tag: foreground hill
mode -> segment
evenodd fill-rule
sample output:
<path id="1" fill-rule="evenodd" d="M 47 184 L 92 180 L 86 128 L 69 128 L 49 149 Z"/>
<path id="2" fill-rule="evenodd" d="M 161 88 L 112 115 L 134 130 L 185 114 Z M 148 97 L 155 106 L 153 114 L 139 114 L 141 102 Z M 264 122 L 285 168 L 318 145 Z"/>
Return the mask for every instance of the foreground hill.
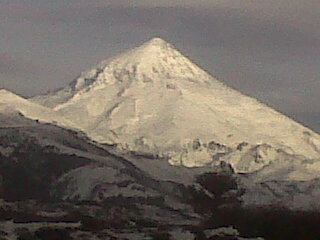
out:
<path id="1" fill-rule="evenodd" d="M 25 118 L 22 114 L 14 110 L 5 109 L 0 114 L 0 198 L 5 199 L 0 202 L 0 238 L 5 239 L 57 239 L 61 240 L 69 239 L 193 239 L 197 236 L 216 237 L 241 239 L 239 231 L 231 227 L 223 228 L 216 226 L 203 228 L 201 224 L 208 218 L 209 214 L 203 209 L 204 203 L 214 206 L 220 204 L 217 200 L 221 194 L 230 190 L 237 191 L 236 185 L 224 186 L 222 181 L 217 194 L 207 191 L 204 185 L 197 181 L 197 176 L 203 172 L 181 167 L 167 166 L 167 176 L 153 176 L 133 164 L 124 158 L 112 154 L 80 132 L 69 130 L 47 123 L 43 123 Z M 180 171 L 190 175 L 188 183 L 183 184 L 186 176 L 171 174 Z M 233 201 L 237 202 L 236 198 L 232 197 Z"/>

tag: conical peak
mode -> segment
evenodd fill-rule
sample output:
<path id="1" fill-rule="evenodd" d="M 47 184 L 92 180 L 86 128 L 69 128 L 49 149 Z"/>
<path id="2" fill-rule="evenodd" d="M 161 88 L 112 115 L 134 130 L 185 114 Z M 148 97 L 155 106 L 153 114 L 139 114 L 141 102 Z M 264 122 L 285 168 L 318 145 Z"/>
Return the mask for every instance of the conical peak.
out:
<path id="1" fill-rule="evenodd" d="M 154 38 L 146 42 L 144 45 L 153 46 L 161 46 L 159 47 L 170 45 L 168 42 L 161 38 L 157 37 Z"/>
<path id="2" fill-rule="evenodd" d="M 138 50 L 138 52 L 141 52 L 149 55 L 149 54 L 153 53 L 157 54 L 161 53 L 166 55 L 175 52 L 175 54 L 180 54 L 180 52 L 170 43 L 160 38 L 156 37 L 146 42 L 140 46 L 134 49 Z"/>
<path id="3" fill-rule="evenodd" d="M 158 59 L 160 55 L 164 56 L 173 55 L 182 55 L 173 45 L 161 38 L 155 37 L 150 40 L 143 43 L 143 44 L 136 47 L 123 53 L 109 59 L 105 60 L 98 64 L 98 69 L 103 69 L 113 64 L 113 63 L 117 63 L 117 65 L 122 65 L 118 62 L 125 62 L 127 63 L 131 61 L 134 62 L 143 62 L 145 61 L 149 63 L 152 58 L 156 58 Z M 88 71 L 84 73 L 89 73 Z"/>
<path id="4" fill-rule="evenodd" d="M 135 48 L 100 63 L 92 69 L 83 73 L 74 81 L 69 85 L 74 91 L 77 96 L 87 92 L 89 90 L 100 89 L 116 83 L 119 84 L 124 84 L 136 82 L 152 85 L 151 83 L 159 83 L 161 84 L 175 80 L 187 81 L 195 83 L 205 84 L 207 85 L 213 81 L 212 77 L 187 58 L 171 44 L 160 38 L 156 37 Z"/>
<path id="5" fill-rule="evenodd" d="M 162 82 L 168 79 L 193 79 L 193 82 L 207 82 L 211 80 L 211 77 L 185 56 L 174 46 L 161 38 L 154 38 L 141 45 L 116 57 L 110 61 L 104 63 L 103 69 L 104 79 L 108 80 L 113 78 L 109 76 L 119 72 L 115 78 L 119 80 L 120 75 L 135 81 L 146 77 L 151 80 L 146 82 Z M 120 78 L 121 82 L 127 82 Z"/>

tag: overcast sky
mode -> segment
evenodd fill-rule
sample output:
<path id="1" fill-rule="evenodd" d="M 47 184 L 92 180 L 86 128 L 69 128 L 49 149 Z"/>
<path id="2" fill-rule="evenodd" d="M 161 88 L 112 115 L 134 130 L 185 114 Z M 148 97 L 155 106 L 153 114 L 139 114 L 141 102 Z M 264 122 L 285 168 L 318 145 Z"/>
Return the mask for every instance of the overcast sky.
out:
<path id="1" fill-rule="evenodd" d="M 0 86 L 26 96 L 42 93 L 65 85 L 71 81 L 81 72 L 102 60 L 141 44 L 153 37 L 161 37 L 173 44 L 196 63 L 222 81 L 239 90 L 262 101 L 319 132 L 320 132 L 320 6 L 320 0 L 196 0 L 83 0 L 0 0 Z"/>

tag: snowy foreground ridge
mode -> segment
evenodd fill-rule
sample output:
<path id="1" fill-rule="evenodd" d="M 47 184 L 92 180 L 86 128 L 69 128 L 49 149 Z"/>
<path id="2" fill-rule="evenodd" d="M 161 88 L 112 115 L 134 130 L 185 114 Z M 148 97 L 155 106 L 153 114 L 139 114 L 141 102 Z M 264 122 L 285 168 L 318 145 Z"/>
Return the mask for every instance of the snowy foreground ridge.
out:
<path id="1" fill-rule="evenodd" d="M 102 62 L 89 71 L 83 73 L 66 87 L 50 94 L 35 97 L 30 101 L 17 97 L 11 97 L 8 104 L 7 95 L 3 90 L 0 94 L 0 103 L 15 106 L 16 110 L 21 111 L 25 116 L 47 122 L 53 122 L 82 130 L 92 139 L 98 142 L 117 146 L 118 150 L 141 153 L 168 158 L 172 165 L 184 165 L 189 167 L 203 166 L 215 160 L 229 161 L 238 172 L 254 172 L 278 159 L 289 159 L 291 155 L 299 159 L 320 159 L 320 138 L 318 134 L 256 100 L 228 87 L 204 71 L 177 50 L 174 46 L 159 38 L 155 38 L 134 49 Z M 42 115 L 46 111 L 50 112 L 51 119 Z M 34 111 L 25 110 L 32 107 L 38 110 Z"/>

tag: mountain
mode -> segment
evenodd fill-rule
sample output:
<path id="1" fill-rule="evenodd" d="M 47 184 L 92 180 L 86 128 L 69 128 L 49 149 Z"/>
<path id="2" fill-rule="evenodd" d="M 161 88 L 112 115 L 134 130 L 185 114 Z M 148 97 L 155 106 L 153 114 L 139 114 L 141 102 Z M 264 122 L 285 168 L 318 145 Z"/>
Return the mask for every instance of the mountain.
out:
<path id="1" fill-rule="evenodd" d="M 76 127 L 72 122 L 67 120 L 62 116 L 58 113 L 49 108 L 43 106 L 32 102 L 26 99 L 4 89 L 0 89 L 0 113 L 12 112 L 18 112 L 30 119 L 53 123 L 63 126 L 68 127 Z"/>
<path id="2" fill-rule="evenodd" d="M 203 212 L 204 203 L 214 206 L 215 200 L 220 194 L 214 195 L 206 190 L 203 186 L 195 181 L 196 175 L 202 173 L 189 168 L 179 167 L 166 165 L 166 176 L 155 176 L 134 165 L 131 161 L 108 152 L 103 146 L 87 138 L 83 133 L 27 118 L 15 109 L 7 106 L 0 113 L 0 239 L 33 239 L 37 240 L 62 239 L 170 239 L 174 240 L 187 239 L 193 239 L 200 234 L 204 234 L 208 238 L 217 236 L 223 239 L 248 239 L 240 237 L 239 231 L 232 227 L 217 228 L 219 226 L 203 227 L 200 223 L 207 219 L 208 215 Z M 10 93 L 5 93 L 17 102 L 25 102 Z M 228 186 L 223 188 L 219 187 L 221 194 L 228 191 Z M 185 176 L 168 176 L 180 171 Z M 191 182 L 184 182 L 186 175 L 190 175 Z M 233 185 L 232 190 L 237 191 Z"/>
<path id="3" fill-rule="evenodd" d="M 275 155 L 282 151 L 294 155 L 300 155 L 311 159 L 320 158 L 320 136 L 316 133 L 291 119 L 250 97 L 246 96 L 224 84 L 208 74 L 182 54 L 172 45 L 159 38 L 155 38 L 136 48 L 101 63 L 92 69 L 84 73 L 67 87 L 53 93 L 33 98 L 32 101 L 52 107 L 54 111 L 71 121 L 91 138 L 101 143 L 115 145 L 122 151 L 147 154 L 168 158 L 172 165 L 203 166 L 221 157 L 237 159 L 234 155 L 240 153 L 239 148 L 248 145 L 254 147 L 264 144 L 271 147 L 263 150 L 260 146 L 257 150 L 253 149 L 251 153 L 262 152 Z M 235 170 L 248 172 L 258 170 L 265 165 L 260 162 L 258 167 L 252 166 L 246 170 L 235 163 Z"/>
<path id="4" fill-rule="evenodd" d="M 152 177 L 147 173 L 136 168 L 133 164 L 126 160 L 110 153 L 99 145 L 93 142 L 80 132 L 75 131 L 57 126 L 53 124 L 43 123 L 28 119 L 18 113 L 8 111 L 0 113 L 0 120 L 1 124 L 0 133 L 0 175 L 4 176 L 4 183 L 9 183 L 12 179 L 15 183 L 26 184 L 34 179 L 42 182 L 34 182 L 33 186 L 26 187 L 29 188 L 36 187 L 37 184 L 49 185 L 38 191 L 39 196 L 45 195 L 40 192 L 43 191 L 52 194 L 55 192 L 55 197 L 59 199 L 73 199 L 73 196 L 77 195 L 78 200 L 104 200 L 96 184 L 103 184 L 112 183 L 115 191 L 118 182 L 129 182 L 121 187 L 124 195 L 134 192 L 133 196 L 139 196 L 139 184 L 146 189 L 143 191 L 144 196 L 148 196 L 147 184 L 154 195 L 157 190 L 151 190 L 159 187 L 161 188 L 161 180 Z M 23 187 L 6 187 L 8 191 L 18 195 L 19 191 L 27 191 Z M 111 191 L 106 193 L 106 198 L 120 193 Z M 129 190 L 132 186 L 129 184 L 136 184 L 137 189 L 133 190 Z M 23 173 L 18 179 L 14 171 Z M 33 200 L 37 194 L 32 195 L 32 191 L 28 194 Z M 69 181 L 72 181 L 72 189 L 68 189 Z M 43 177 L 48 178 L 48 181 L 43 181 Z M 83 173 L 83 177 L 76 176 Z M 64 182 L 61 186 L 57 187 L 60 183 Z M 55 189 L 59 187 L 59 191 Z M 125 191 L 126 187 L 129 191 Z M 9 194 L 12 199 L 14 197 Z"/>
<path id="5" fill-rule="evenodd" d="M 0 90 L 0 239 L 173 239 L 245 239 L 239 232 L 247 237 L 263 236 L 267 239 L 317 239 L 320 233 L 319 229 L 320 139 L 318 134 L 265 105 L 226 86 L 193 63 L 173 46 L 162 39 L 155 38 L 139 47 L 101 63 L 90 70 L 83 73 L 66 87 L 28 100 L 6 90 Z"/>
<path id="6" fill-rule="evenodd" d="M 175 182 L 158 180 L 141 170 L 125 159 L 112 154 L 80 133 L 53 125 L 28 119 L 13 110 L 0 113 L 0 197 L 14 205 L 18 201 L 17 206 L 8 208 L 0 200 L 0 229 L 2 229 L 2 220 L 9 218 L 19 222 L 26 218 L 30 221 L 54 221 L 59 222 L 82 221 L 86 218 L 109 219 L 111 225 L 116 222 L 109 214 L 101 215 L 99 211 L 118 211 L 125 203 L 126 212 L 114 214 L 120 219 L 127 219 L 131 218 L 146 224 L 149 222 L 153 224 L 169 224 L 177 226 L 196 225 L 202 218 L 193 211 L 192 206 L 186 200 L 185 195 L 188 191 L 187 186 Z M 133 233 L 142 228 L 138 223 L 136 227 L 127 226 L 129 220 L 123 220 L 122 228 L 130 228 Z M 64 213 L 62 217 L 51 216 L 50 212 L 61 212 L 61 208 Z M 86 208 L 79 216 L 74 214 L 78 207 Z M 49 211 L 48 216 L 44 217 L 39 214 L 43 211 Z M 105 209 L 96 210 L 99 203 Z M 156 212 L 158 217 L 153 216 L 149 211 Z M 95 203 L 91 206 L 88 202 Z M 64 216 L 68 215 L 71 220 Z"/>
<path id="7" fill-rule="evenodd" d="M 49 92 L 45 95 L 41 95 L 33 97 L 31 101 L 38 103 L 47 107 L 52 108 L 69 100 L 79 91 L 90 85 L 94 80 L 97 76 L 100 70 L 97 71 L 97 69 L 93 69 L 93 71 L 90 71 L 81 73 L 79 77 L 73 81 L 67 86 L 66 87 Z"/>

